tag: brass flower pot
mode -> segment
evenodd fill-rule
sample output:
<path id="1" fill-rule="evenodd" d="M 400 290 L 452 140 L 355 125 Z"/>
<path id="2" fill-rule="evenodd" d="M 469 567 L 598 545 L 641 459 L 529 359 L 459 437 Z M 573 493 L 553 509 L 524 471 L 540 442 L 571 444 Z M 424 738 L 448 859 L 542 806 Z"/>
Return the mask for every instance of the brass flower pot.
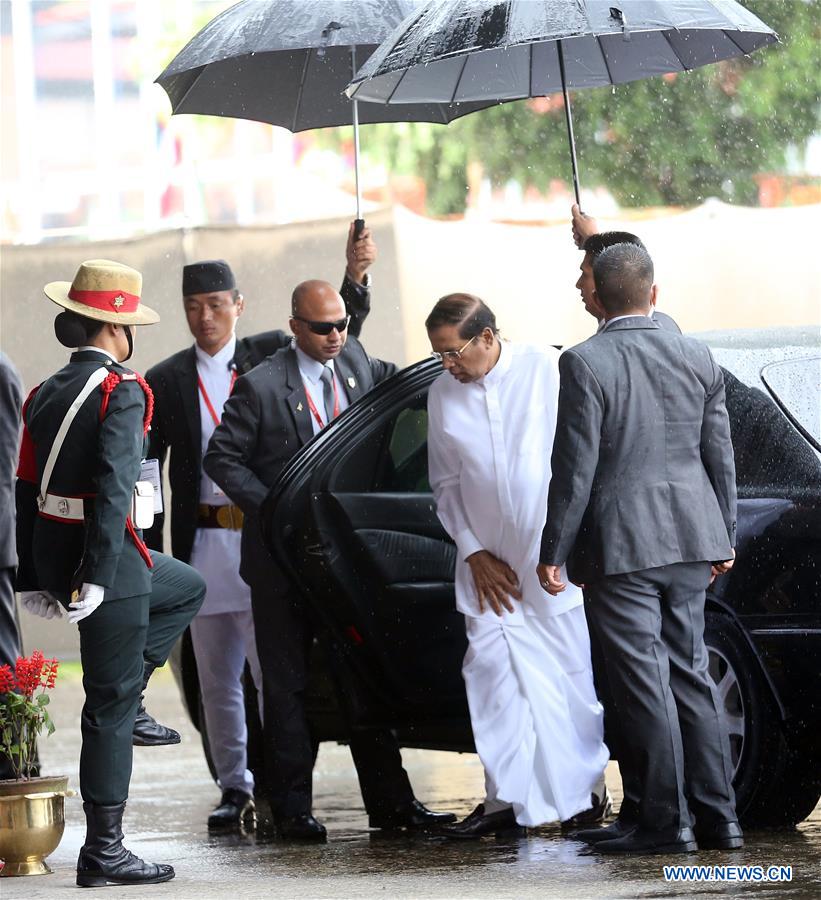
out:
<path id="1" fill-rule="evenodd" d="M 0 780 L 0 859 L 5 861 L 0 877 L 27 875 L 49 874 L 51 870 L 45 862 L 45 858 L 57 848 L 64 830 L 64 798 L 74 793 L 67 790 L 68 776 L 34 778 L 27 780 Z"/>

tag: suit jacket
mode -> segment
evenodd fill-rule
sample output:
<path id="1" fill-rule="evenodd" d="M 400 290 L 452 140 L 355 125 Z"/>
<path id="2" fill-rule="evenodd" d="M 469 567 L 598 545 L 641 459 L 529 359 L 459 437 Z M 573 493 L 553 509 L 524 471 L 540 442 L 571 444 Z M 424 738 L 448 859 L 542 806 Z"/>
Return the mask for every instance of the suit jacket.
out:
<path id="1" fill-rule="evenodd" d="M 541 562 L 556 565 L 566 562 L 570 579 L 586 584 L 603 576 L 641 570 L 679 562 L 729 559 L 735 542 L 736 516 L 735 470 L 722 374 L 706 345 L 664 329 L 642 315 L 618 321 L 560 356 L 560 388 L 558 422 L 553 451 L 547 522 L 542 537 Z"/>
<path id="2" fill-rule="evenodd" d="M 203 462 L 206 472 L 244 512 L 240 574 L 248 584 L 269 584 L 278 571 L 262 540 L 259 517 L 260 509 L 270 489 L 283 469 L 299 449 L 313 437 L 313 430 L 307 397 L 295 350 L 288 347 L 278 351 L 236 382 L 234 391 L 224 407 L 221 424 L 215 429 Z M 338 377 L 352 403 L 378 383 L 394 373 L 396 368 L 393 364 L 370 358 L 356 338 L 350 336 L 334 364 Z"/>
<path id="3" fill-rule="evenodd" d="M 94 498 L 84 523 L 53 521 L 37 514 L 36 495 L 50 449 L 66 413 L 93 372 L 104 364 L 110 370 L 129 374 L 129 370 L 94 351 L 73 352 L 67 365 L 42 384 L 26 409 L 26 425 L 35 445 L 37 485 L 18 479 L 18 590 L 44 589 L 63 596 L 86 581 L 106 587 L 106 599 L 151 593 L 151 574 L 132 539 L 126 535 L 126 518 L 130 510 L 134 485 L 139 477 L 144 446 L 143 431 L 145 396 L 137 381 L 122 381 L 112 392 L 105 417 L 100 421 L 102 391 L 96 389 L 85 400 L 67 434 L 50 479 L 49 492 L 59 495 Z"/>
<path id="4" fill-rule="evenodd" d="M 22 398 L 22 385 L 16 369 L 5 354 L 0 353 L 0 569 L 14 568 L 17 564 L 15 532 L 15 513 L 14 488 L 20 431 Z"/>
<path id="5" fill-rule="evenodd" d="M 154 392 L 155 402 L 148 456 L 159 460 L 161 468 L 170 449 L 169 473 L 171 520 L 171 548 L 173 556 L 185 562 L 190 562 L 197 525 L 202 463 L 200 407 L 198 391 L 195 346 L 193 345 L 157 364 L 146 373 L 146 379 Z M 237 339 L 234 361 L 238 374 L 245 374 L 275 351 L 290 344 L 291 336 L 280 329 Z M 355 284 L 346 275 L 340 292 L 351 316 L 349 333 L 357 337 L 370 310 L 370 296 L 368 288 Z M 146 531 L 146 542 L 152 549 L 163 551 L 164 515 L 157 515 L 151 529 Z"/>

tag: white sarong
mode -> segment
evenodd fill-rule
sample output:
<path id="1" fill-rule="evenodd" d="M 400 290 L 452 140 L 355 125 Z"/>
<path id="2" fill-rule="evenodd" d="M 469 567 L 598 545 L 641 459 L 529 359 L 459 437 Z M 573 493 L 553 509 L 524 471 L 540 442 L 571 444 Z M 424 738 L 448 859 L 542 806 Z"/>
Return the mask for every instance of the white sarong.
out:
<path id="1" fill-rule="evenodd" d="M 576 607 L 549 619 L 524 616 L 524 625 L 510 626 L 483 618 L 465 616 L 469 646 L 462 668 L 467 693 L 476 748 L 486 773 L 488 807 L 512 806 L 517 822 L 525 827 L 566 820 L 591 806 L 591 790 L 600 782 L 610 754 L 603 742 L 603 710 L 596 697 L 593 682 L 588 632 L 583 607 Z"/>

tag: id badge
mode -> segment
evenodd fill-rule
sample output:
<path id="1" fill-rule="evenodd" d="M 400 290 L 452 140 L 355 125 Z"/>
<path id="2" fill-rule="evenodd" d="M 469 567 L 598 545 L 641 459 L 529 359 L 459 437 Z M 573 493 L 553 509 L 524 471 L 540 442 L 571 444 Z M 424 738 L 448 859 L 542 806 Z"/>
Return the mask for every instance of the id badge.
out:
<path id="1" fill-rule="evenodd" d="M 152 484 L 154 491 L 154 514 L 157 515 L 163 513 L 161 473 L 158 459 L 144 459 L 141 464 L 140 481 L 146 481 Z"/>

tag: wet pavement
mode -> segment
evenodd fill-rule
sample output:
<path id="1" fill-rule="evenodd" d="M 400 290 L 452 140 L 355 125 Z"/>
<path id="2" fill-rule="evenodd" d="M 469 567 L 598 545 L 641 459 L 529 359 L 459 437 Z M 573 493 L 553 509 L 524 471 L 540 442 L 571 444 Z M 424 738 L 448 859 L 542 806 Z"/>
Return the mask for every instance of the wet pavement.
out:
<path id="1" fill-rule="evenodd" d="M 174 864 L 178 877 L 168 884 L 138 888 L 109 888 L 110 895 L 179 898 L 297 898 L 444 897 L 639 898 L 710 896 L 773 898 L 821 898 L 821 804 L 795 832 L 747 834 L 747 847 L 730 853 L 708 852 L 678 857 L 604 858 L 586 854 L 583 845 L 562 838 L 557 829 L 545 828 L 523 840 L 453 843 L 425 837 L 369 833 L 348 748 L 323 744 L 315 773 L 315 812 L 329 830 L 329 844 L 316 846 L 279 845 L 249 836 L 209 837 L 204 823 L 219 797 L 200 751 L 198 736 L 185 716 L 175 684 L 167 670 L 156 675 L 149 690 L 148 707 L 158 718 L 182 731 L 183 745 L 163 748 L 136 748 L 131 794 L 125 819 L 126 845 L 144 858 Z M 482 796 L 482 771 L 476 756 L 409 750 L 402 754 L 418 797 L 434 808 L 466 814 Z M 85 830 L 80 797 L 66 800 L 66 830 L 60 846 L 48 861 L 54 872 L 48 876 L 1 880 L 2 900 L 77 897 L 73 870 Z M 59 731 L 41 744 L 44 774 L 70 774 L 70 787 L 78 788 L 79 722 L 82 692 L 78 674 L 66 672 L 55 692 L 51 709 Z M 791 883 L 671 883 L 664 880 L 663 865 L 792 866 Z M 612 792 L 619 798 L 618 770 L 612 765 L 607 778 Z"/>

